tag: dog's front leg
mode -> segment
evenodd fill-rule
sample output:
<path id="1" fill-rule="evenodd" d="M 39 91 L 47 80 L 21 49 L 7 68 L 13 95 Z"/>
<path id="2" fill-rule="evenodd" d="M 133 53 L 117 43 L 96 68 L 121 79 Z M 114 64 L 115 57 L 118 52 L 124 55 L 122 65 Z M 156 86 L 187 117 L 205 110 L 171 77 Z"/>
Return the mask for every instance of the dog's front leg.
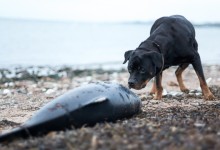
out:
<path id="1" fill-rule="evenodd" d="M 208 86 L 207 85 L 204 75 L 202 66 L 199 54 L 197 54 L 197 56 L 192 64 L 195 71 L 198 77 L 200 82 L 200 86 L 202 90 L 204 97 L 207 100 L 213 100 L 215 97 L 214 96 L 211 92 Z"/>
<path id="2" fill-rule="evenodd" d="M 156 88 L 154 99 L 157 100 L 161 100 L 162 98 L 163 89 L 162 84 L 162 72 L 157 75 L 156 76 L 154 82 L 156 83 L 153 83 L 157 86 L 156 87 L 155 90 Z"/>
<path id="3" fill-rule="evenodd" d="M 153 84 L 150 92 L 148 93 L 151 95 L 155 94 L 156 92 L 156 86 L 155 79 L 153 79 Z"/>

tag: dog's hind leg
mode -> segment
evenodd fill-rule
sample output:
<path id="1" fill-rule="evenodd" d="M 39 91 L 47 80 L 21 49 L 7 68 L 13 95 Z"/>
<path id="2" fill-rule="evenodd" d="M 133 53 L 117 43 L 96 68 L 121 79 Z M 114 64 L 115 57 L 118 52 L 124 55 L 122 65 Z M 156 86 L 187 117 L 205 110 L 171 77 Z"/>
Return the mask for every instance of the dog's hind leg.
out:
<path id="1" fill-rule="evenodd" d="M 178 83 L 181 91 L 185 93 L 189 93 L 189 89 L 186 88 L 183 82 L 182 76 L 182 72 L 190 65 L 188 64 L 183 64 L 179 65 L 179 66 L 176 71 L 177 72 L 175 72 Z"/>
<path id="2" fill-rule="evenodd" d="M 213 100 L 215 98 L 213 94 L 211 92 L 208 86 L 207 85 L 204 75 L 202 66 L 199 54 L 197 52 L 197 56 L 192 64 L 195 71 L 198 77 L 200 82 L 200 86 L 202 90 L 204 97 L 207 100 Z"/>

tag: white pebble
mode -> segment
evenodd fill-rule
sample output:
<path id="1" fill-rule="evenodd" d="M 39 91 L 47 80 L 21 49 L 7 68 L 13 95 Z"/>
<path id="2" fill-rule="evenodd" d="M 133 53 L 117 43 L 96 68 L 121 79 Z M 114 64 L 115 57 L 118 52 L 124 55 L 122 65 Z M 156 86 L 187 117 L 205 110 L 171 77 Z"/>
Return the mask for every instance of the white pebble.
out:
<path id="1" fill-rule="evenodd" d="M 92 79 L 92 77 L 91 76 L 87 76 L 86 79 L 86 81 L 91 81 Z"/>
<path id="2" fill-rule="evenodd" d="M 209 83 L 212 79 L 213 78 L 208 78 L 206 81 L 208 85 Z"/>
<path id="3" fill-rule="evenodd" d="M 12 87 L 12 86 L 16 85 L 12 82 L 8 82 L 10 83 L 8 85 Z"/>
<path id="4" fill-rule="evenodd" d="M 11 91 L 8 89 L 4 89 L 3 92 L 4 95 L 11 95 Z"/>
<path id="5" fill-rule="evenodd" d="M 203 94 L 201 93 L 195 93 L 196 96 L 201 96 Z"/>
<path id="6" fill-rule="evenodd" d="M 48 89 L 46 92 L 46 94 L 51 94 L 55 92 L 55 90 L 53 89 Z"/>
<path id="7" fill-rule="evenodd" d="M 168 94 L 166 89 L 164 89 L 162 95 L 165 96 Z"/>
<path id="8" fill-rule="evenodd" d="M 196 127 L 204 127 L 205 125 L 206 124 L 202 123 L 195 122 L 194 125 Z"/>

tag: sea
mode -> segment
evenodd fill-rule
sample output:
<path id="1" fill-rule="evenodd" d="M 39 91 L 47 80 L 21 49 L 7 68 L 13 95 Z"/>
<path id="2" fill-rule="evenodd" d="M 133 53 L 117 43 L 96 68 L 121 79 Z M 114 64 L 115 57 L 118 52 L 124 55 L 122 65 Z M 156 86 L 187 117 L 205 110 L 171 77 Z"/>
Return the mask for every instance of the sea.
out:
<path id="1" fill-rule="evenodd" d="M 121 67 L 126 67 L 122 63 L 124 60 L 124 53 L 125 51 L 134 49 L 144 40 L 149 36 L 150 28 L 154 22 L 128 22 L 106 23 L 76 22 L 66 21 L 67 22 L 55 21 L 23 20 L 13 19 L 0 19 L 0 68 L 2 68 L 19 65 L 22 66 L 43 66 L 47 65 L 52 66 L 68 65 L 73 66 L 86 66 L 87 68 L 104 66 L 108 68 Z M 203 64 L 214 65 L 220 65 L 220 28 L 219 26 L 195 25 L 196 33 L 196 38 L 198 42 L 201 59 Z"/>

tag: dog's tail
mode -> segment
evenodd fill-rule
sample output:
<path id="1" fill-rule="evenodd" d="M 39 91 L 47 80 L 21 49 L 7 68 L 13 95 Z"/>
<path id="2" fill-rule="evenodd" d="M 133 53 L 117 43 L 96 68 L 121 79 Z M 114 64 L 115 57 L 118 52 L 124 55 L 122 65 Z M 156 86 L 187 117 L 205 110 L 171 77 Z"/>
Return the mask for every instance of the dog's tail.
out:
<path id="1" fill-rule="evenodd" d="M 193 47 L 197 52 L 198 50 L 198 44 L 195 38 L 193 44 L 192 42 Z"/>
<path id="2" fill-rule="evenodd" d="M 195 38 L 193 37 L 191 37 L 189 41 L 191 46 L 192 46 L 195 51 L 198 51 L 198 44 Z"/>

